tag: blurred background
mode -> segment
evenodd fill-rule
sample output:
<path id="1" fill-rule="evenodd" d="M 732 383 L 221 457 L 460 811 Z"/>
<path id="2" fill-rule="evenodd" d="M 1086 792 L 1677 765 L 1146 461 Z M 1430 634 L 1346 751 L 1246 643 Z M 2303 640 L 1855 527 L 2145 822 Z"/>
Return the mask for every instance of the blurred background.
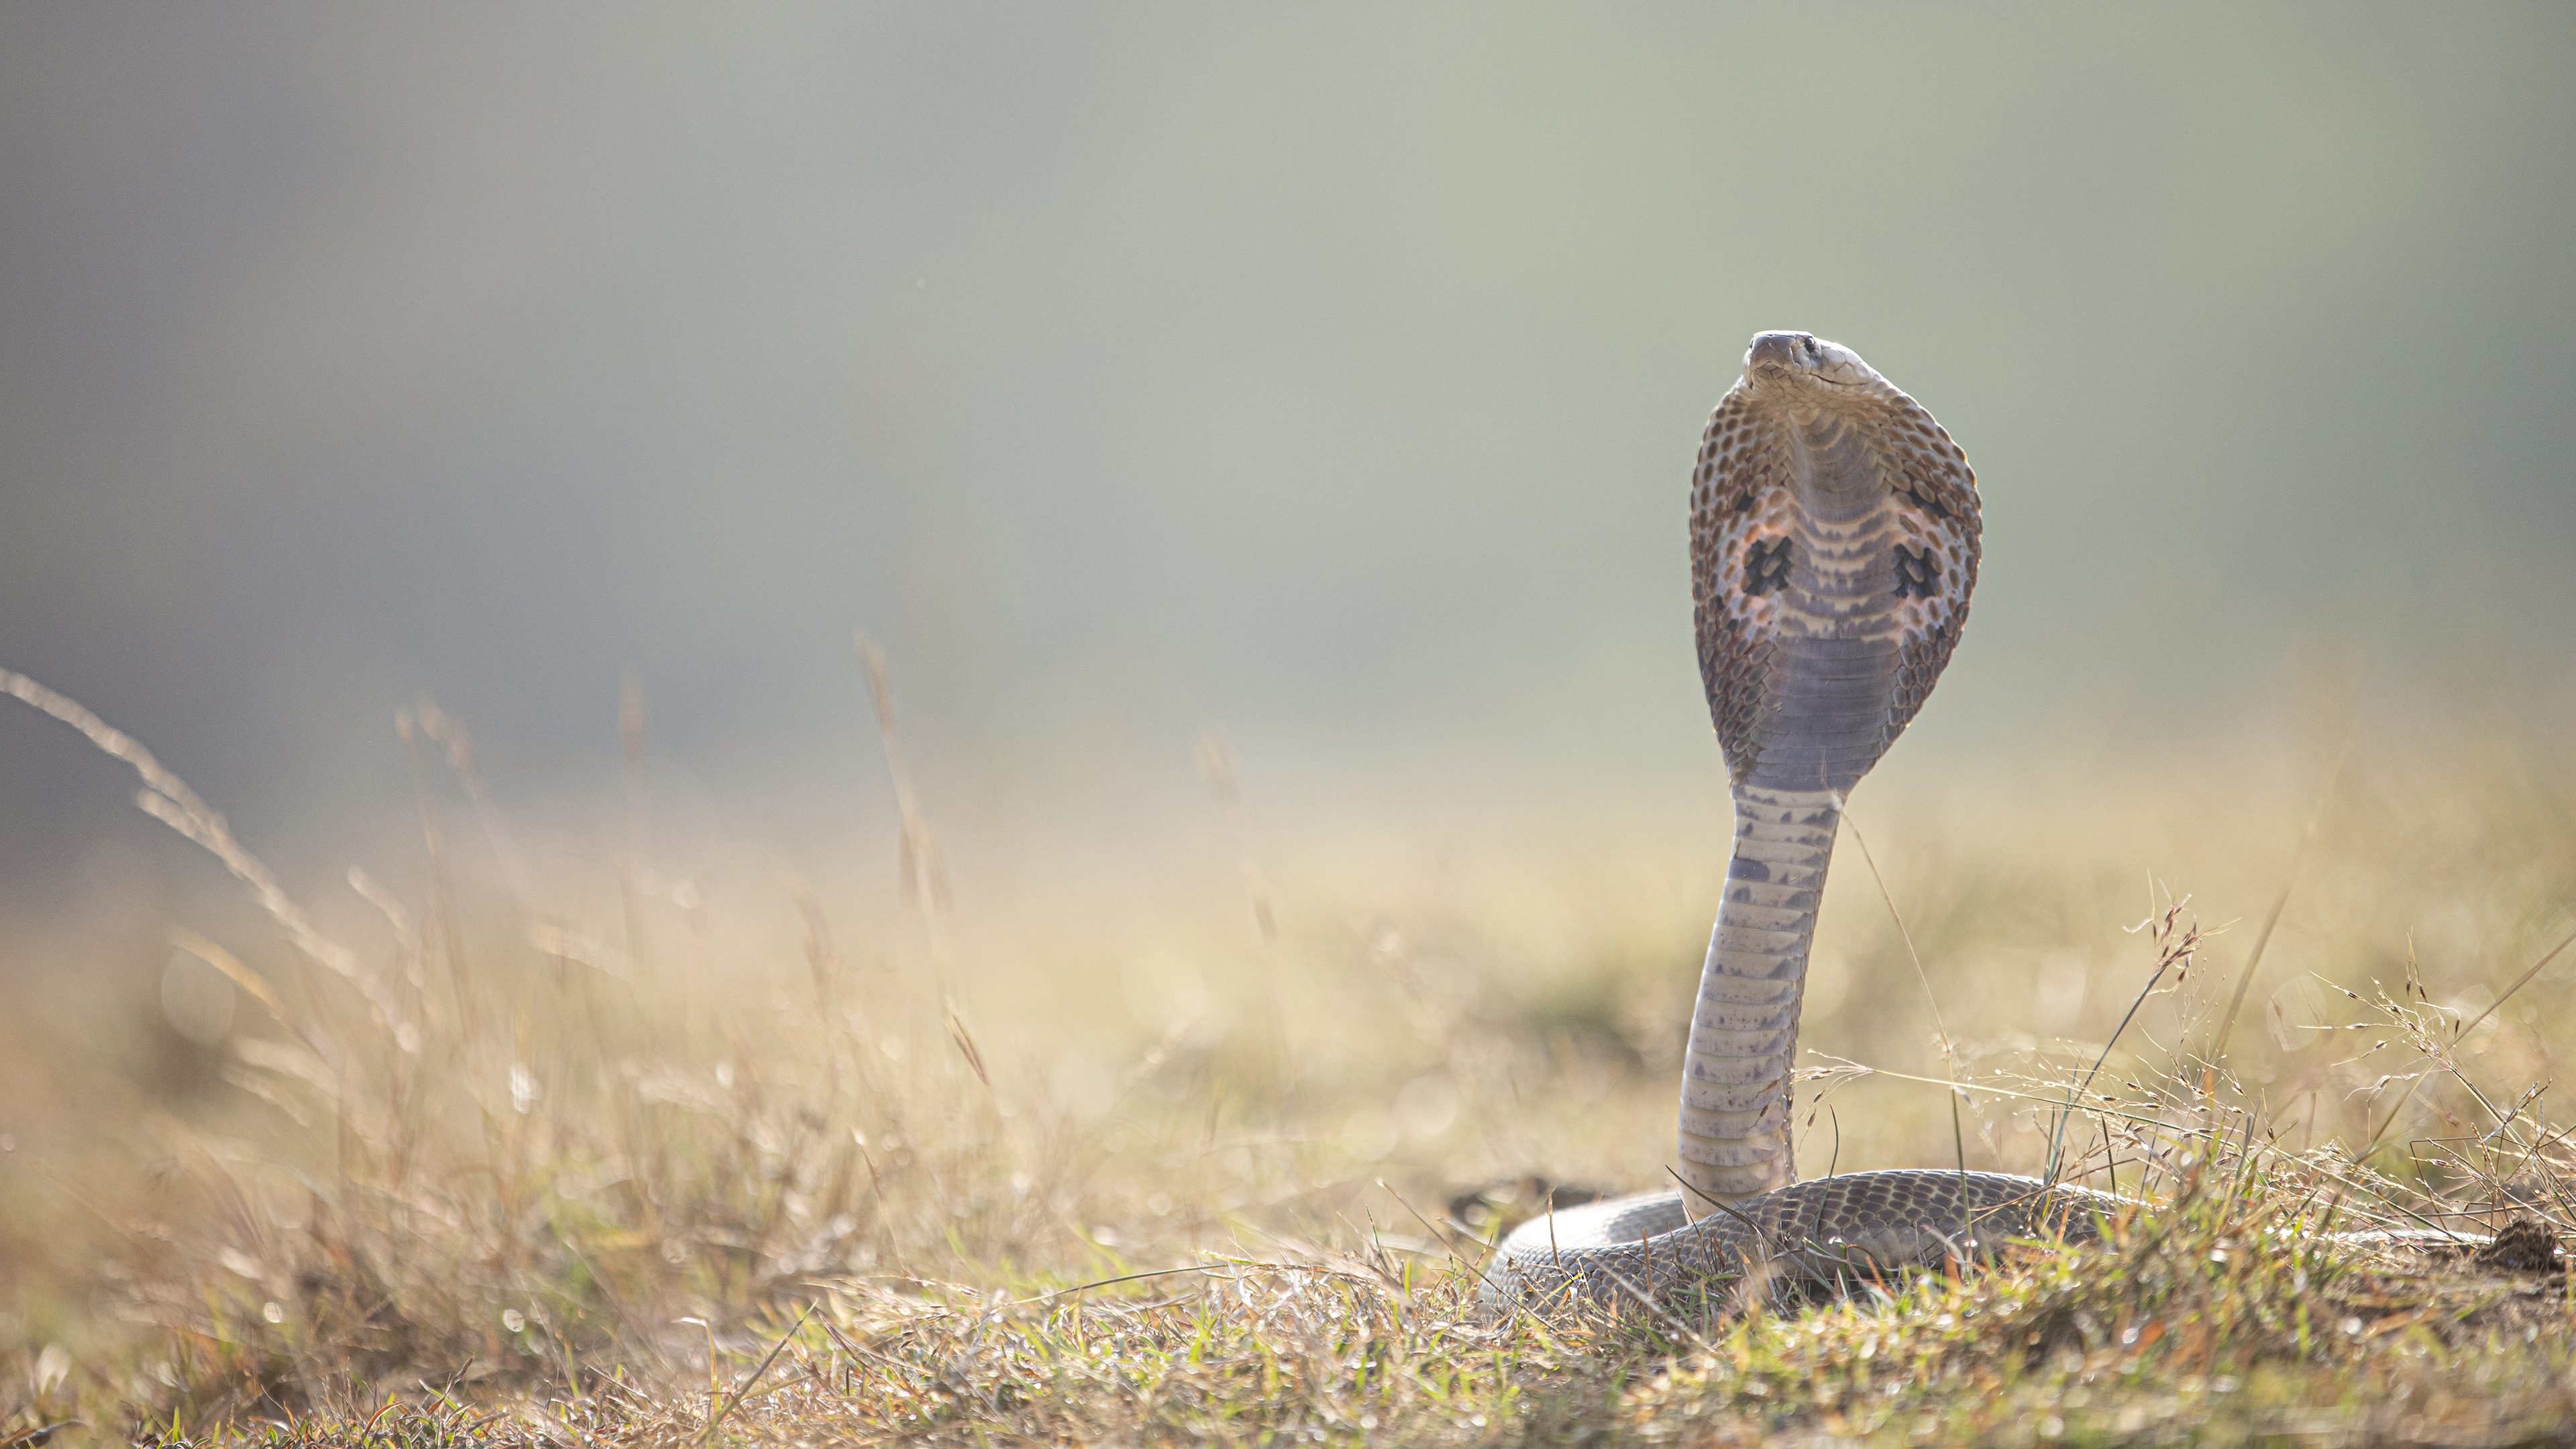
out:
<path id="1" fill-rule="evenodd" d="M 982 1253 L 1054 1264 L 1175 1213 L 1165 1188 L 1228 1130 L 1320 1152 L 1318 1216 L 1393 1222 L 1363 1185 L 1402 1169 L 1430 1200 L 1517 1174 L 1655 1185 L 1685 1014 L 1730 829 L 1692 646 L 1683 497 L 1700 427 L 1757 329 L 1802 327 L 1848 343 L 1938 414 L 1982 476 L 1987 552 L 1973 622 L 1937 699 L 1856 801 L 1886 896 L 1846 840 L 1818 942 L 1804 1045 L 1904 1072 L 2053 1082 L 2099 1054 L 2158 961 L 2139 918 L 2185 896 L 2213 943 L 2124 1040 L 2145 1074 L 2213 1031 L 2310 820 L 2318 828 L 2235 1038 L 2245 1083 L 2317 1140 L 2437 1134 L 2477 1115 L 2461 1090 L 2388 1091 L 2567 929 L 2576 864 L 2576 85 L 2576 11 L 2560 4 L 2087 7 L 161 5 L 0 1 L 0 660 L 94 707 L 186 777 L 427 1037 L 396 1050 L 322 956 L 302 961 L 217 866 L 132 808 L 133 778 L 48 718 L 0 700 L 1 1339 L 104 1341 L 145 1320 L 85 1275 L 112 1235 L 87 1204 L 157 1201 L 179 1160 L 350 1165 L 352 1134 L 382 1133 L 396 1186 L 417 1136 L 455 1184 L 504 1180 L 496 1161 L 642 1160 L 595 1133 L 681 1100 L 824 1101 L 878 1137 L 886 1252 L 949 1252 L 949 1203 L 991 1189 Z M 1963 1149 L 1942 1095 L 1887 1078 L 1843 1089 L 1804 1144 L 1806 1171 L 1952 1159 L 2035 1169 L 2049 1124 L 1988 1095 Z M 2462 1047 L 2495 1101 L 2552 1077 L 2573 957 Z M 933 869 L 901 874 L 898 811 L 853 632 L 883 647 Z M 255 1223 L 148 1272 L 186 1323 L 240 1255 L 290 1261 Z M 849 1161 L 812 1161 L 811 1262 L 850 1262 Z M 1114 1201 L 1081 1198 L 1100 1120 L 1155 1125 Z M 903 1094 L 844 1091 L 858 1059 L 921 1076 L 916 1162 L 889 1145 Z M 1062 1117 L 1070 1197 L 998 1148 Z M 600 1246 L 694 1294 L 687 1241 Z M 396 736 L 397 710 L 472 731 L 472 764 Z M 239 1287 L 244 1323 L 295 1326 L 289 1289 Z M 724 1169 L 655 1212 L 766 1179 Z M 456 1311 L 487 1336 L 508 1283 Z"/>
<path id="2" fill-rule="evenodd" d="M 1885 801 L 1963 795 L 2078 811 L 2143 783 L 2186 808 L 2266 801 L 2261 879 L 2196 879 L 2231 918 L 2259 909 L 2335 742 L 2357 723 L 2552 729 L 2576 684 L 2575 449 L 2576 17 L 2561 6 L 2046 9 L 1155 7 L 132 6 L 0 4 L 0 659 L 84 700 L 158 751 L 300 890 L 332 895 L 352 859 L 400 884 L 422 879 L 397 708 L 433 699 L 472 733 L 491 797 L 572 842 L 733 844 L 886 894 L 897 832 L 852 630 L 884 645 L 922 794 L 968 900 L 1100 884 L 1102 864 L 1256 853 L 1263 834 L 1436 841 L 1438 829 L 1724 848 L 1723 786 L 1692 663 L 1681 500 L 1699 426 L 1757 328 L 1803 327 L 1852 343 L 1965 441 L 1989 500 L 1975 625 L 1935 705 L 1872 785 Z M 0 896 L 17 919 L 127 912 L 157 963 L 160 919 L 212 872 L 131 809 L 119 769 L 14 705 L 0 716 Z M 618 733 L 630 681 L 648 726 L 633 778 Z M 2181 870 L 2139 843 L 2122 868 Z M 1237 804 L 1211 809 L 1212 761 Z"/>
<path id="3" fill-rule="evenodd" d="M 2527 708 L 2563 700 L 2576 659 L 2576 413 L 2576 18 L 2560 5 L 2150 8 L 1303 7 L 1273 14 L 1177 6 L 342 7 L 0 3 L 0 656 L 137 733 L 267 851 L 336 875 L 353 822 L 409 807 L 392 710 L 426 694 L 472 728 L 496 791 L 529 804 L 613 796 L 621 676 L 641 683 L 657 762 L 745 833 L 789 842 L 882 825 L 889 804 L 849 638 L 860 627 L 887 647 L 927 788 L 948 812 L 1108 829 L 1159 798 L 1195 798 L 1191 741 L 1220 725 L 1273 810 L 1369 810 L 1395 781 L 1422 800 L 1507 812 L 1546 789 L 1713 792 L 1718 767 L 1692 667 L 1681 498 L 1698 428 L 1757 328 L 1804 327 L 1851 343 L 1962 438 L 1988 494 L 1988 557 L 1974 625 L 1940 698 L 1882 776 L 1970 770 L 2073 749 L 2096 761 L 2278 726 L 2307 679 L 2388 710 Z M 16 709 L 0 717 L 0 885 L 44 893 L 131 821 L 114 773 Z"/>

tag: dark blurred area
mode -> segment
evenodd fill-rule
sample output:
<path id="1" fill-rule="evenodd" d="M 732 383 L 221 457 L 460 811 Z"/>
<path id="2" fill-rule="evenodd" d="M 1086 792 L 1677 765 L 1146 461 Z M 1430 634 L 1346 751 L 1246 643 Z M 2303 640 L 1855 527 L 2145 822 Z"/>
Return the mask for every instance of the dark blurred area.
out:
<path id="1" fill-rule="evenodd" d="M 1369 802 L 1387 779 L 1504 802 L 1537 780 L 1709 780 L 1717 770 L 1691 660 L 1681 498 L 1698 428 L 1757 328 L 1802 327 L 1845 341 L 1929 405 L 1967 446 L 1987 492 L 1988 564 L 1964 650 L 1892 772 L 2248 727 L 2321 668 L 2368 709 L 2531 710 L 2564 698 L 2576 660 L 2576 422 L 2576 13 L 2561 5 L 2112 8 L 889 6 L 37 4 L 0 2 L 0 661 L 78 697 L 152 746 L 293 876 L 340 870 L 349 826 L 409 808 L 393 710 L 427 694 L 472 726 L 503 798 L 618 803 L 620 679 L 650 700 L 653 758 L 744 833 L 817 839 L 888 815 L 851 629 L 886 645 L 926 783 L 954 812 L 1103 821 L 1194 780 L 1191 741 L 1221 722 L 1274 810 Z M 0 717 L 0 896 L 26 900 L 99 876 L 98 849 L 177 850 L 126 805 L 128 782 L 56 726 L 12 705 Z"/>

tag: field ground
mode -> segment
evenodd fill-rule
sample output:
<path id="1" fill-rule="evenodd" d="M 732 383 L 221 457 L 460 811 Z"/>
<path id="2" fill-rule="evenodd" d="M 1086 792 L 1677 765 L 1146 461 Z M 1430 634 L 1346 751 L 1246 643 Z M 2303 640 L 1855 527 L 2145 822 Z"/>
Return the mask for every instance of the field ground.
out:
<path id="1" fill-rule="evenodd" d="M 1726 840 L 1713 795 L 1375 835 L 1264 819 L 1258 794 L 1166 858 L 1069 863 L 1040 887 L 957 887 L 928 823 L 831 889 L 673 842 L 538 840 L 433 772 L 412 866 L 268 901 L 183 891 L 125 919 L 31 929 L 0 1035 L 0 1443 L 1252 1442 L 1770 1442 L 2470 1444 L 2576 1442 L 2576 1299 L 2563 1272 L 2388 1258 L 2318 1244 L 2316 1226 L 2410 1221 L 2575 1224 L 2547 1092 L 2576 1035 L 2563 1003 L 2576 952 L 2529 971 L 2576 922 L 2576 757 L 2497 726 L 2426 739 L 2361 736 L 2334 777 L 2303 754 L 2192 757 L 2121 780 L 2029 770 L 1979 794 L 1894 780 L 1857 801 L 1877 875 L 1845 834 L 1805 1015 L 1804 1172 L 1906 1164 L 2039 1169 L 2050 1154 L 2159 1201 L 2097 1248 L 2041 1251 L 1817 1309 L 1751 1303 L 1691 1323 L 1647 1313 L 1479 1316 L 1472 1272 L 1485 1242 L 1555 1185 L 1624 1191 L 1661 1185 L 1686 1002 Z M 174 780 L 155 810 L 220 853 L 238 847 Z M 2274 901 L 2296 880 L 2231 1027 L 2221 1029 Z"/>

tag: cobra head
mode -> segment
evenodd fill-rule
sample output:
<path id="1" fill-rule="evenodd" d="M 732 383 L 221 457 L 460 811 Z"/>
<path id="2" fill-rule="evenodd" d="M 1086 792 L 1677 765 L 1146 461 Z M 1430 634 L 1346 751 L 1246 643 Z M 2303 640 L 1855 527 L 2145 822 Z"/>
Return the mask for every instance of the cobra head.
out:
<path id="1" fill-rule="evenodd" d="M 1743 384 L 1771 403 L 1802 411 L 1857 397 L 1888 396 L 1896 390 L 1852 349 L 1809 333 L 1792 331 L 1768 331 L 1757 334 L 1744 357 Z"/>

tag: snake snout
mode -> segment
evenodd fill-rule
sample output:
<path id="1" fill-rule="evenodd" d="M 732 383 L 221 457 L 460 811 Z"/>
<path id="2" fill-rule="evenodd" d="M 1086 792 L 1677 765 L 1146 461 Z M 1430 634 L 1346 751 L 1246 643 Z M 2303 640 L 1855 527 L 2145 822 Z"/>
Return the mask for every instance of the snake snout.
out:
<path id="1" fill-rule="evenodd" d="M 1866 383 L 1874 374 L 1854 351 L 1810 333 L 1794 331 L 1767 331 L 1756 335 L 1746 354 L 1744 373 L 1749 383 L 1802 390 L 1810 383 L 1842 388 Z"/>
<path id="2" fill-rule="evenodd" d="M 1745 366 L 1749 370 L 1801 370 L 1812 368 L 1817 362 L 1816 340 L 1811 334 L 1791 331 L 1766 331 L 1756 335 L 1746 356 Z"/>

